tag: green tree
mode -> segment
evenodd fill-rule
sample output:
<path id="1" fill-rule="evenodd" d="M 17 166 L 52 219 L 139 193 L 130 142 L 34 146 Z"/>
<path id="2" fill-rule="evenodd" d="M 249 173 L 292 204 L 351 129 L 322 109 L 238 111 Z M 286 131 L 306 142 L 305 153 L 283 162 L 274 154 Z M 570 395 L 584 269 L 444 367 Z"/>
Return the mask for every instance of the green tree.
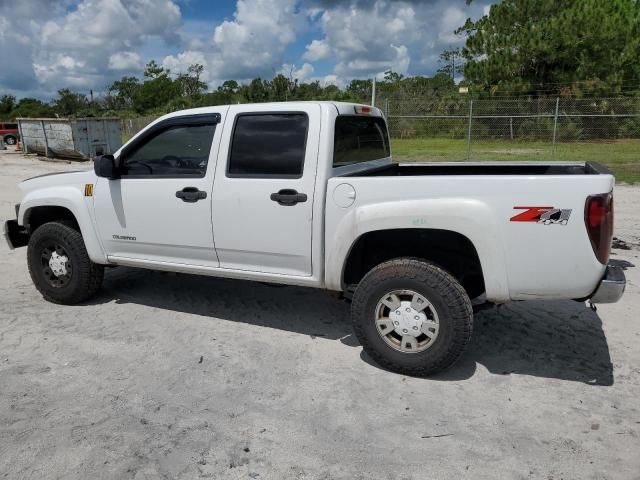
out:
<path id="1" fill-rule="evenodd" d="M 218 92 L 221 92 L 227 94 L 234 94 L 238 92 L 240 88 L 240 86 L 237 81 L 233 80 L 227 80 L 222 83 L 223 84 L 217 88 Z"/>
<path id="2" fill-rule="evenodd" d="M 61 89 L 57 91 L 58 95 L 53 101 L 53 109 L 58 115 L 65 116 L 78 115 L 79 112 L 84 111 L 88 108 L 89 103 L 85 94 L 74 92 L 69 89 Z"/>
<path id="3" fill-rule="evenodd" d="M 145 81 L 136 91 L 133 98 L 133 108 L 139 113 L 143 113 L 159 109 L 171 101 L 180 96 L 181 92 L 181 87 L 179 82 L 175 82 L 171 79 L 165 73 L 155 78 Z"/>
<path id="4" fill-rule="evenodd" d="M 14 108 L 16 104 L 16 96 L 4 94 L 0 99 L 0 118 L 7 118 Z"/>
<path id="5" fill-rule="evenodd" d="M 10 118 L 25 117 L 50 117 L 54 115 L 53 108 L 48 104 L 37 99 L 31 98 L 23 98 L 18 101 L 10 115 Z"/>
<path id="6" fill-rule="evenodd" d="M 464 69 L 464 62 L 462 53 L 460 48 L 456 48 L 454 49 L 446 50 L 439 55 L 439 61 L 442 66 L 438 69 L 438 73 L 443 73 L 449 76 L 453 80 L 455 80 L 455 76 L 463 73 Z"/>
<path id="7" fill-rule="evenodd" d="M 291 80 L 282 74 L 279 74 L 274 77 L 270 83 L 271 88 L 271 92 L 273 100 L 280 101 L 285 101 L 290 100 L 295 92 L 295 90 L 297 83 Z"/>
<path id="8" fill-rule="evenodd" d="M 619 93 L 627 86 L 637 87 L 640 83 L 640 2 L 636 0 L 506 0 L 492 6 L 489 13 L 475 22 L 469 19 L 457 32 L 469 35 L 463 53 L 467 60 L 464 71 L 466 80 L 489 91 L 508 90 L 536 94 L 558 93 L 567 85 L 573 90 L 589 85 L 589 89 L 599 94 L 598 89 L 606 89 L 609 94 Z"/>
<path id="9" fill-rule="evenodd" d="M 182 82 L 178 80 L 174 81 L 169 77 L 170 71 L 160 66 L 152 59 L 146 66 L 144 71 L 144 75 L 147 79 L 135 92 L 133 96 L 133 108 L 139 113 L 144 113 L 152 111 L 158 111 L 169 103 L 174 101 L 182 94 Z"/>
<path id="10" fill-rule="evenodd" d="M 349 84 L 346 89 L 347 92 L 354 100 L 361 101 L 371 96 L 372 84 L 372 80 L 363 80 L 353 79 Z"/>
<path id="11" fill-rule="evenodd" d="M 197 96 L 206 91 L 207 87 L 206 83 L 200 80 L 200 78 L 204 70 L 204 66 L 200 64 L 193 64 L 188 67 L 188 73 L 179 75 L 176 81 L 179 82 L 183 95 L 193 97 Z"/>
<path id="12" fill-rule="evenodd" d="M 391 70 L 388 70 L 384 72 L 384 80 L 389 83 L 394 84 L 398 83 L 402 81 L 404 77 L 404 75 L 398 73 Z"/>
<path id="13" fill-rule="evenodd" d="M 243 85 L 240 89 L 240 93 L 245 100 L 252 103 L 263 102 L 268 101 L 269 97 L 270 87 L 269 82 L 264 81 L 260 78 L 255 78 L 247 85 Z"/>
<path id="14" fill-rule="evenodd" d="M 128 76 L 130 77 L 123 77 L 119 80 L 114 81 L 111 86 L 108 87 L 108 92 L 113 100 L 113 105 L 114 109 L 123 109 L 132 107 L 135 94 L 140 87 L 140 83 L 137 77 Z"/>
<path id="15" fill-rule="evenodd" d="M 150 78 L 152 79 L 157 78 L 163 75 L 168 75 L 170 70 L 166 70 L 155 62 L 155 60 L 152 60 L 146 64 L 144 72 L 144 77 Z"/>

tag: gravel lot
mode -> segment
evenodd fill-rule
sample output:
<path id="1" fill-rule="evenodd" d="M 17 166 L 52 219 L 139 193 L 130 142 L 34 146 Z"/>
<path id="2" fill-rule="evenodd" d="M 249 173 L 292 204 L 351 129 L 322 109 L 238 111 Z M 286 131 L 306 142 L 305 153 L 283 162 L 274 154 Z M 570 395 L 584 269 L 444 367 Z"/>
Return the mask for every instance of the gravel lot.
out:
<path id="1" fill-rule="evenodd" d="M 637 268 L 627 269 L 628 288 L 622 303 L 600 306 L 597 313 L 576 302 L 522 302 L 478 313 L 471 349 L 451 371 L 431 379 L 415 379 L 383 371 L 364 356 L 350 329 L 348 305 L 320 291 L 123 268 L 109 269 L 101 295 L 86 305 L 70 307 L 47 304 L 36 292 L 27 273 L 24 249 L 9 251 L 3 241 L 0 246 L 0 478 L 23 479 L 68 478 L 388 479 L 457 478 L 640 479 L 640 275 Z M 36 174 L 78 168 L 77 164 L 43 162 L 14 152 L 0 152 L 0 218 L 9 218 L 21 197 L 15 183 Z M 617 236 L 632 246 L 630 250 L 614 249 L 614 257 L 640 265 L 640 187 L 619 186 L 616 191 Z"/>

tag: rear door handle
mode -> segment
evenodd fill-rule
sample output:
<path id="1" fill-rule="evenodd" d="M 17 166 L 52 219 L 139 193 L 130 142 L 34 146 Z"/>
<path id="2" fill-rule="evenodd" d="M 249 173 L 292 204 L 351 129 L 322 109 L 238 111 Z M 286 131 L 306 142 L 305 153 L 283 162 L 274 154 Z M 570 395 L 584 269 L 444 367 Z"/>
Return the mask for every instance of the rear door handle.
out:
<path id="1" fill-rule="evenodd" d="M 303 203 L 307 201 L 307 195 L 303 193 L 299 193 L 293 189 L 282 189 L 277 192 L 270 195 L 270 199 L 276 202 L 280 205 L 285 206 L 292 206 L 298 203 Z"/>
<path id="2" fill-rule="evenodd" d="M 207 198 L 207 194 L 205 191 L 201 191 L 196 187 L 186 187 L 181 190 L 176 192 L 175 195 L 177 198 L 181 199 L 185 202 L 190 203 L 194 203 L 199 200 Z"/>

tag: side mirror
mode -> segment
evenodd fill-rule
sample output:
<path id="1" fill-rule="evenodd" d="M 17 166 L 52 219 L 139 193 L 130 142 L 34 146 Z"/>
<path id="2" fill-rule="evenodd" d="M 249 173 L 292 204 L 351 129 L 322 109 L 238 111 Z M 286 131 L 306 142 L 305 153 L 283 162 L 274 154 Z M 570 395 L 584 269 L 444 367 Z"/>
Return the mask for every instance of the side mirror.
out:
<path id="1" fill-rule="evenodd" d="M 115 159 L 113 155 L 104 155 L 96 157 L 94 161 L 94 171 L 97 176 L 106 178 L 111 179 L 116 179 L 120 177 L 119 170 L 117 167 Z"/>

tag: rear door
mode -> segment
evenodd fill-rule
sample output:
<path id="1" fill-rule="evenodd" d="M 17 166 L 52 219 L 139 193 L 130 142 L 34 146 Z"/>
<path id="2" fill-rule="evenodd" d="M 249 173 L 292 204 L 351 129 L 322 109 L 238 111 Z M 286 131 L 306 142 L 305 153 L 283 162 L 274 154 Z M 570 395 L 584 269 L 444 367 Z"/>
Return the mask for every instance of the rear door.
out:
<path id="1" fill-rule="evenodd" d="M 278 112 L 273 106 L 256 106 L 255 111 L 247 112 L 247 106 L 231 106 L 228 113 L 214 186 L 213 209 L 213 226 L 217 252 L 221 267 L 259 272 L 301 276 L 312 276 L 311 255 L 314 193 L 320 129 L 320 106 L 309 104 Z"/>
<path id="2" fill-rule="evenodd" d="M 211 204 L 212 186 L 220 134 L 220 113 L 171 118 L 157 124 L 125 147 L 119 158 L 124 170 L 121 178 L 114 180 L 99 178 L 94 194 L 94 205 L 98 230 L 108 256 L 143 261 L 166 262 L 215 267 L 218 263 L 214 247 L 211 220 Z"/>

